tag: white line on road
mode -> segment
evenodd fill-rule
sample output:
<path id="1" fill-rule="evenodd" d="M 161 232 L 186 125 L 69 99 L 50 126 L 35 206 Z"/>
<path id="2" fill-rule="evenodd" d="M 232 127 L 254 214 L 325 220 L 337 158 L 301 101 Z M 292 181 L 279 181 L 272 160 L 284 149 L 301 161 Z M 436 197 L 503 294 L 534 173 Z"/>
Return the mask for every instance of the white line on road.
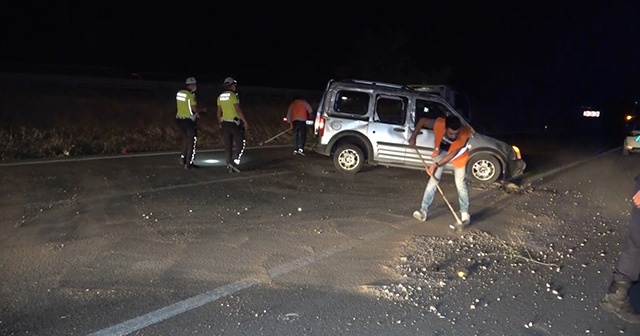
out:
<path id="1" fill-rule="evenodd" d="M 153 324 L 157 323 L 174 316 L 199 307 L 246 288 L 248 288 L 261 282 L 257 279 L 253 278 L 246 278 L 195 296 L 133 319 L 121 323 L 90 334 L 90 336 L 99 336 L 126 335 L 133 332 Z"/>
<path id="2" fill-rule="evenodd" d="M 217 288 L 162 308 L 138 317 L 101 330 L 88 335 L 91 336 L 99 336 L 126 335 L 141 329 L 160 322 L 172 317 L 186 312 L 217 300 L 266 281 L 252 277 L 248 277 Z M 338 253 L 351 249 L 371 240 L 384 236 L 391 232 L 391 229 L 383 229 L 362 237 L 320 252 L 313 256 L 303 257 L 288 263 L 273 268 L 267 271 L 269 279 L 273 279 L 331 256 Z"/>
<path id="3" fill-rule="evenodd" d="M 581 160 L 575 162 L 569 163 L 559 167 L 539 173 L 535 175 L 530 176 L 526 176 L 525 179 L 528 183 L 536 180 L 540 180 L 560 172 L 567 170 L 576 166 L 582 164 L 600 157 L 605 156 L 613 152 L 620 150 L 619 146 L 618 148 L 614 148 L 594 156 L 591 156 Z"/>
<path id="4" fill-rule="evenodd" d="M 27 161 L 22 161 L 6 163 L 0 163 L 0 167 L 18 166 L 42 164 L 62 163 L 103 160 L 122 159 L 137 157 L 148 157 L 157 156 L 176 155 L 181 154 L 178 152 L 157 152 L 153 153 L 133 153 L 120 155 L 104 156 L 96 156 L 75 158 L 71 157 L 54 159 Z M 248 150 L 260 148 L 266 149 L 267 148 L 289 147 L 284 145 L 275 145 L 273 146 L 247 147 L 246 149 Z M 212 149 L 210 150 L 198 150 L 198 153 L 220 152 L 224 149 Z"/>
<path id="5" fill-rule="evenodd" d="M 235 176 L 235 177 L 211 180 L 201 181 L 192 183 L 172 185 L 154 188 L 125 192 L 114 194 L 102 195 L 91 197 L 81 198 L 83 197 L 73 198 L 71 200 L 89 202 L 114 198 L 118 198 L 128 196 L 132 196 L 140 194 L 151 193 L 170 190 L 208 185 L 211 184 L 228 182 L 274 176 L 288 174 L 292 173 L 292 171 L 281 171 L 279 172 L 274 172 L 259 174 L 255 174 L 243 173 Z M 37 207 L 45 205 L 49 206 L 68 203 L 70 199 L 64 199 L 64 200 L 41 202 L 24 203 L 20 205 L 26 208 L 31 207 Z"/>
<path id="6" fill-rule="evenodd" d="M 0 167 L 9 166 L 35 165 L 38 164 L 66 163 L 72 162 L 93 161 L 103 160 L 122 159 L 136 157 L 150 157 L 155 156 L 176 155 L 180 153 L 174 152 L 161 152 L 159 153 L 147 153 L 131 154 L 112 156 L 98 156 L 75 158 L 65 158 L 44 160 L 26 161 L 7 163 L 0 164 Z M 211 152 L 220 151 L 218 150 L 211 150 Z M 201 152 L 209 152 L 207 151 L 198 151 Z"/>

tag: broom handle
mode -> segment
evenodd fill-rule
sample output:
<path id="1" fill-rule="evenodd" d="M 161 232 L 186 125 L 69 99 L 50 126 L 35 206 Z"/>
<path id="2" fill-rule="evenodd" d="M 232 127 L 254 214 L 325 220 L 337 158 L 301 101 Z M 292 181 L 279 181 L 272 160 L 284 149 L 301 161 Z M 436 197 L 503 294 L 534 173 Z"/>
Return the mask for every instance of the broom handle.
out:
<path id="1" fill-rule="evenodd" d="M 444 194 L 439 185 L 439 180 L 436 179 L 433 175 L 429 174 L 428 167 L 426 163 L 416 146 L 415 149 L 419 156 L 425 168 L 426 173 L 432 178 L 434 178 L 436 182 L 436 186 L 441 195 L 455 218 L 457 223 L 461 223 L 461 221 L 457 215 L 455 211 Z"/>
<path id="2" fill-rule="evenodd" d="M 277 138 L 286 132 L 290 130 L 288 129 L 285 130 L 269 139 L 261 143 L 264 144 L 265 144 Z"/>

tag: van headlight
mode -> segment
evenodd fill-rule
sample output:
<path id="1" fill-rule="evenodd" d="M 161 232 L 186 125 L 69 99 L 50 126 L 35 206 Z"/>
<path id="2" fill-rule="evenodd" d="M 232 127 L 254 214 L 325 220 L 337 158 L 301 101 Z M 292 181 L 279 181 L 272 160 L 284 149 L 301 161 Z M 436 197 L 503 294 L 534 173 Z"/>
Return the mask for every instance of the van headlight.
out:
<path id="1" fill-rule="evenodd" d="M 520 160 L 522 159 L 520 150 L 517 146 L 513 145 L 512 146 L 512 153 L 515 157 L 515 159 Z"/>

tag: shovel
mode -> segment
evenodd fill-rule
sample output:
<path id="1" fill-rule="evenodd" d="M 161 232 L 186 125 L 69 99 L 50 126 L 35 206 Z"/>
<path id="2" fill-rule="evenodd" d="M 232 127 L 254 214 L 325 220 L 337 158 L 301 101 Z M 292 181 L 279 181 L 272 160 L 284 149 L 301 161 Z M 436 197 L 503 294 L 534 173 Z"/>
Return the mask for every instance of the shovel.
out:
<path id="1" fill-rule="evenodd" d="M 265 141 L 259 143 L 260 147 L 261 146 L 265 144 L 274 140 L 282 135 L 288 131 L 290 130 L 288 128 L 280 133 L 272 137 Z"/>
<path id="2" fill-rule="evenodd" d="M 462 228 L 463 224 L 459 217 L 457 215 L 447 198 L 445 196 L 439 185 L 439 181 L 433 176 L 429 174 L 428 167 L 425 160 L 423 158 L 417 147 L 415 149 L 423 164 L 425 168 L 425 170 L 430 177 L 435 179 L 436 183 L 436 186 L 439 192 L 443 198 L 454 217 L 456 221 L 454 228 Z"/>

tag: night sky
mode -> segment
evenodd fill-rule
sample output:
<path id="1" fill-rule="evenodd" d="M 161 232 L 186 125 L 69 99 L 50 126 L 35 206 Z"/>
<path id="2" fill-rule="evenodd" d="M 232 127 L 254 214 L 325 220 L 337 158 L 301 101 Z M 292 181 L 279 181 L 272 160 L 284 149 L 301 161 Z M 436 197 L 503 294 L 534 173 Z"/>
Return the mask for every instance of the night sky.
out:
<path id="1" fill-rule="evenodd" d="M 475 100 L 513 111 L 549 111 L 579 104 L 599 104 L 640 94 L 638 82 L 640 51 L 640 6 L 634 0 L 586 1 L 422 1 L 412 5 L 395 2 L 365 2 L 349 5 L 339 2 L 300 2 L 283 5 L 276 2 L 164 1 L 21 1 L 7 0 L 0 4 L 2 48 L 0 62 L 7 64 L 65 64 L 117 69 L 125 75 L 135 71 L 151 79 L 159 73 L 167 73 L 179 80 L 192 75 L 203 81 L 218 81 L 226 76 L 234 76 L 242 85 L 314 89 L 322 90 L 329 79 L 342 76 L 394 82 L 441 81 L 469 94 Z"/>

